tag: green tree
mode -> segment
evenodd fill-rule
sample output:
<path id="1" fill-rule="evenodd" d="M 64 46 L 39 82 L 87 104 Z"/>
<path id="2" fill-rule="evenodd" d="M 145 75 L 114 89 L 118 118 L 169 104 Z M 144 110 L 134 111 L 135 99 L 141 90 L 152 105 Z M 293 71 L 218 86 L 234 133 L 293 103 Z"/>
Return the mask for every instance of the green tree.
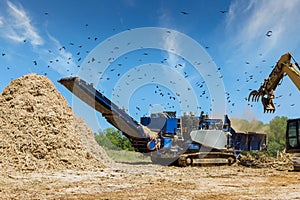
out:
<path id="1" fill-rule="evenodd" d="M 99 145 L 100 145 L 109 149 L 113 149 L 116 150 L 120 149 L 127 150 L 133 150 L 133 148 L 131 145 L 130 141 L 119 131 L 113 128 L 108 128 L 103 132 L 99 132 L 99 134 L 95 135 L 95 138 Z"/>
<path id="2" fill-rule="evenodd" d="M 100 132 L 97 134 L 95 134 L 95 139 L 98 144 L 103 147 L 109 149 L 114 149 L 115 147 L 111 142 L 107 136 L 106 138 L 106 133 L 104 132 Z"/>
<path id="3" fill-rule="evenodd" d="M 269 126 L 270 124 L 269 139 L 271 141 L 273 141 L 279 144 L 284 145 L 285 145 L 286 133 L 286 123 L 288 118 L 284 116 L 281 117 L 277 116 L 275 118 L 270 121 Z"/>
<path id="4" fill-rule="evenodd" d="M 268 132 L 268 140 L 269 138 L 268 147 L 269 152 L 272 156 L 276 156 L 277 152 L 277 151 L 281 151 L 285 148 L 286 132 L 286 122 L 288 118 L 284 116 L 278 117 L 280 116 L 276 116 L 275 118 L 270 121 L 269 126 L 270 128 Z"/>

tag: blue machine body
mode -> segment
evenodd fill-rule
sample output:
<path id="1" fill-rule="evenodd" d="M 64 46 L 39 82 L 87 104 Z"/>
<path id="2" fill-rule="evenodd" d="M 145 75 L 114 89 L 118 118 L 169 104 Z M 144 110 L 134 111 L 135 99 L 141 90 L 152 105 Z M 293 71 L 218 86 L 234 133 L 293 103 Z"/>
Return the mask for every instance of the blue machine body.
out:
<path id="1" fill-rule="evenodd" d="M 249 132 L 234 132 L 231 137 L 232 148 L 238 152 L 243 151 L 258 151 L 265 150 L 267 146 L 267 136 L 265 133 Z"/>
<path id="2" fill-rule="evenodd" d="M 181 117 L 176 117 L 176 112 L 164 112 L 160 113 L 154 113 L 149 117 L 141 117 L 140 121 L 142 125 L 146 126 L 150 129 L 154 131 L 159 131 L 159 135 L 161 135 L 161 146 L 163 150 L 170 149 L 175 149 L 174 142 L 178 144 L 177 140 L 181 140 L 181 146 L 185 146 L 186 150 L 196 152 L 194 151 L 199 151 L 202 145 L 198 143 L 191 140 L 190 136 L 190 132 L 194 130 L 200 130 L 205 129 L 225 131 L 234 131 L 230 126 L 230 121 L 226 114 L 225 121 L 229 124 L 228 126 L 224 126 L 223 120 L 219 119 L 207 119 L 209 118 L 204 119 L 199 116 L 185 114 L 185 115 Z"/>
<path id="3" fill-rule="evenodd" d="M 248 132 L 236 132 L 231 126 L 231 122 L 227 115 L 225 115 L 224 121 L 221 119 L 208 119 L 210 118 L 201 119 L 201 117 L 195 116 L 190 116 L 176 117 L 176 115 L 173 111 L 170 116 L 169 112 L 165 112 L 161 113 L 155 113 L 148 117 L 141 117 L 141 124 L 153 130 L 159 131 L 162 139 L 161 142 L 161 147 L 164 149 L 169 149 L 174 148 L 174 141 L 181 138 L 185 139 L 184 141 L 187 146 L 187 151 L 199 151 L 203 145 L 193 141 L 188 137 L 189 133 L 193 130 L 219 130 L 227 133 L 227 148 L 230 148 L 239 153 L 243 151 L 259 151 L 263 150 L 266 146 L 267 142 L 267 138 L 265 133 Z"/>
<path id="4" fill-rule="evenodd" d="M 141 120 L 141 124 L 153 130 L 160 130 L 161 132 L 170 134 L 174 135 L 178 130 L 177 123 L 178 125 L 178 119 L 174 117 L 175 118 L 166 118 L 159 116 L 157 117 L 142 117 Z"/>
<path id="5" fill-rule="evenodd" d="M 242 134 L 234 130 L 231 126 L 230 120 L 226 114 L 224 120 L 220 119 L 209 119 L 208 116 L 204 116 L 202 111 L 201 116 L 196 116 L 195 113 L 185 113 L 183 116 L 177 117 L 175 112 L 168 111 L 159 113 L 154 113 L 147 117 L 142 117 L 139 123 L 127 113 L 94 88 L 92 85 L 77 77 L 68 77 L 58 81 L 84 102 L 102 114 L 108 122 L 121 131 L 130 141 L 135 150 L 142 153 L 149 153 L 152 155 L 162 155 L 172 157 L 178 157 L 179 155 L 191 153 L 198 153 L 206 147 L 206 144 L 213 144 L 209 147 L 215 148 L 223 145 L 225 139 L 226 149 L 231 149 L 239 151 L 261 150 L 266 140 L 266 135 L 253 133 Z M 222 138 L 222 145 L 213 145 L 214 141 L 219 139 L 214 137 Z M 202 131 L 204 130 L 212 130 L 210 131 Z M 205 143 L 206 140 L 210 142 Z M 198 141 L 203 141 L 202 143 Z"/>

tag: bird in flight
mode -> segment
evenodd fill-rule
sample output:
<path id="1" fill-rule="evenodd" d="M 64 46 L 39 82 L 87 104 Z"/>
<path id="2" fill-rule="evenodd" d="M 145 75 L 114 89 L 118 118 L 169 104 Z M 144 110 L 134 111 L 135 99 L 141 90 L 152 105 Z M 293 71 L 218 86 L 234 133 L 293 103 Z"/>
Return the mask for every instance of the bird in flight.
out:
<path id="1" fill-rule="evenodd" d="M 270 37 L 272 35 L 272 31 L 270 29 L 266 34 L 267 37 Z"/>

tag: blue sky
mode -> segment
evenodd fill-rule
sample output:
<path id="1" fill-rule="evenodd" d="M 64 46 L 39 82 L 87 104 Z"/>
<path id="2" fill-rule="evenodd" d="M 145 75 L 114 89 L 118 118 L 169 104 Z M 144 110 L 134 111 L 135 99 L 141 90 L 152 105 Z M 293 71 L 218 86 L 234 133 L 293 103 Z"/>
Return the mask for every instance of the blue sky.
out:
<path id="1" fill-rule="evenodd" d="M 150 1 L 138 0 L 102 1 L 71 1 L 61 0 L 43 1 L 33 0 L 25 1 L 0 1 L 0 91 L 4 89 L 10 81 L 28 73 L 34 73 L 45 75 L 50 78 L 78 115 L 82 116 L 95 131 L 109 126 L 98 113 L 87 107 L 56 82 L 60 78 L 70 76 L 79 76 L 90 82 L 118 105 L 126 110 L 136 119 L 152 112 L 164 110 L 175 110 L 178 114 L 194 111 L 198 114 L 203 111 L 216 116 L 227 114 L 232 118 L 257 119 L 266 123 L 276 116 L 299 117 L 299 101 L 300 93 L 286 76 L 277 90 L 275 102 L 278 107 L 274 114 L 264 114 L 261 103 L 249 103 L 245 100 L 251 89 L 258 89 L 264 78 L 268 76 L 280 56 L 287 52 L 292 52 L 296 60 L 300 60 L 299 35 L 300 23 L 298 19 L 300 0 L 286 1 L 275 0 L 245 1 L 214 1 L 210 0 L 188 1 Z M 98 62 L 89 63 L 94 56 Z M 266 34 L 271 29 L 272 35 L 268 38 Z"/>

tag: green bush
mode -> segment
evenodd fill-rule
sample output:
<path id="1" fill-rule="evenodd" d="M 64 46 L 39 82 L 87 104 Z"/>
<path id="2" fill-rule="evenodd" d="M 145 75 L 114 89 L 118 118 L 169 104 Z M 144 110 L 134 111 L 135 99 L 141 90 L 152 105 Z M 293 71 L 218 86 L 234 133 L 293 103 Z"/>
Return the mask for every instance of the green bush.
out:
<path id="1" fill-rule="evenodd" d="M 267 154 L 270 156 L 275 157 L 277 156 L 277 152 L 280 151 L 284 150 L 285 149 L 285 145 L 277 143 L 276 141 L 269 141 L 268 146 Z"/>

